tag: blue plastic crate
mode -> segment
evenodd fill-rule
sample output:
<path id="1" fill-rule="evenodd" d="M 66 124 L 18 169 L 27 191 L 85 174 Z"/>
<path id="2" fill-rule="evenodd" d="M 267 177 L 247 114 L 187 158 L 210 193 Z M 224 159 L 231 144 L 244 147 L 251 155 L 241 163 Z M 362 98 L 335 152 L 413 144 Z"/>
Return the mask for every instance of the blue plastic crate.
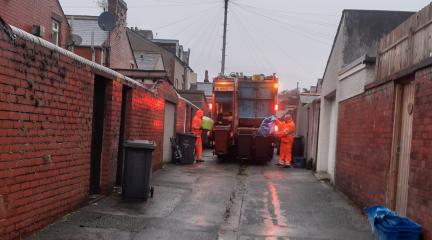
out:
<path id="1" fill-rule="evenodd" d="M 377 239 L 382 240 L 417 240 L 421 233 L 421 226 L 414 222 L 408 218 L 400 217 L 394 212 L 383 206 L 380 205 L 366 208 L 365 207 L 364 211 L 368 217 L 370 223 L 372 228 L 372 232 L 376 235 Z"/>
<path id="2" fill-rule="evenodd" d="M 293 160 L 292 166 L 295 168 L 305 168 L 306 166 L 306 159 L 302 157 L 294 157 Z"/>
<path id="3" fill-rule="evenodd" d="M 421 233 L 421 226 L 411 220 L 407 218 L 399 217 L 390 217 L 392 218 L 383 219 L 376 222 L 375 227 L 376 231 L 374 232 L 379 240 L 418 240 Z"/>
<path id="4" fill-rule="evenodd" d="M 387 214 L 394 215 L 396 214 L 393 212 L 381 205 L 376 205 L 378 206 L 374 206 L 367 208 L 365 208 L 364 211 L 367 216 L 372 229 L 372 232 L 375 232 L 375 223 L 377 219 L 382 218 L 382 217 Z"/>

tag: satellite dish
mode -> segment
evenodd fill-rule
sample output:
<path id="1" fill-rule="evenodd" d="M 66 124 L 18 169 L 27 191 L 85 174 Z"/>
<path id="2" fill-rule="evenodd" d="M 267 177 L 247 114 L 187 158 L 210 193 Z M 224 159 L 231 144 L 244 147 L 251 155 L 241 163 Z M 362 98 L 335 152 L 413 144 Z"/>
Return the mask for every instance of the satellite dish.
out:
<path id="1" fill-rule="evenodd" d="M 82 37 L 76 34 L 71 34 L 68 39 L 67 42 L 67 46 L 70 47 L 74 46 L 78 46 L 82 44 Z"/>
<path id="2" fill-rule="evenodd" d="M 72 34 L 71 37 L 71 41 L 73 45 L 77 46 L 81 45 L 82 41 L 82 37 L 76 34 Z"/>
<path id="3" fill-rule="evenodd" d="M 109 12 L 103 12 L 98 18 L 98 24 L 101 29 L 105 31 L 112 31 L 115 27 L 116 23 L 116 19 L 114 15 Z"/>

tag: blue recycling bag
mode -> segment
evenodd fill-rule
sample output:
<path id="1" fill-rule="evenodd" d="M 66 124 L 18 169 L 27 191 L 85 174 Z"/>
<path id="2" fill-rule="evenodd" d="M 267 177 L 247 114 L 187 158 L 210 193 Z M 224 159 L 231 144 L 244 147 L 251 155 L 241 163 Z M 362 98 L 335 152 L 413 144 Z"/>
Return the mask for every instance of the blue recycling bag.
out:
<path id="1" fill-rule="evenodd" d="M 260 126 L 257 131 L 258 133 L 258 135 L 266 137 L 270 136 L 272 134 L 274 123 L 275 122 L 277 118 L 275 116 L 272 116 L 265 118 L 262 122 Z"/>

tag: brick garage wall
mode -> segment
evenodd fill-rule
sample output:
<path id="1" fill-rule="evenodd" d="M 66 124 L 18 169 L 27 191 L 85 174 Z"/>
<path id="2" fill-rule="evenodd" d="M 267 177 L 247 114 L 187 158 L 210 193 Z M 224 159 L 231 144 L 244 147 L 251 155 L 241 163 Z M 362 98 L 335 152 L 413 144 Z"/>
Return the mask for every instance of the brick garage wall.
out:
<path id="1" fill-rule="evenodd" d="M 70 31 L 70 27 L 59 3 L 57 0 L 2 0 L 0 3 L 0 16 L 9 24 L 17 27 L 31 33 L 33 25 L 40 25 L 46 28 L 43 37 L 46 41 L 51 41 L 51 36 L 52 18 L 54 14 L 62 19 L 60 29 L 61 32 L 59 38 L 61 47 L 65 48 Z"/>
<path id="2" fill-rule="evenodd" d="M 100 185 L 102 193 L 106 194 L 111 192 L 112 188 L 115 184 L 117 169 L 117 164 L 118 150 L 120 126 L 122 94 L 122 83 L 117 80 L 107 80 L 106 94 L 105 99 L 105 111 L 104 124 L 103 139 L 101 159 L 101 180 Z"/>
<path id="3" fill-rule="evenodd" d="M 0 95 L 0 239 L 17 239 L 52 222 L 59 217 L 77 207 L 87 199 L 89 186 L 93 99 L 93 84 L 95 76 L 90 67 L 56 52 L 19 38 L 13 43 L 2 31 L 0 34 Z M 103 193 L 108 193 L 115 182 L 121 102 L 122 82 L 116 79 L 104 79 L 107 81 L 103 144 L 101 159 L 101 189 Z"/>
<path id="4" fill-rule="evenodd" d="M 408 210 L 408 216 L 422 225 L 424 234 L 423 239 L 432 239 L 432 151 L 432 66 L 416 73 L 415 79 L 416 83 L 416 90 L 414 111 L 413 120 L 413 135 L 410 168 Z"/>
<path id="5" fill-rule="evenodd" d="M 154 141 L 157 146 L 153 153 L 152 165 L 153 171 L 162 167 L 162 150 L 163 142 L 164 120 L 164 110 L 165 100 L 175 103 L 179 102 L 173 86 L 166 81 L 159 81 L 154 93 L 140 88 L 133 89 L 132 94 L 130 110 L 127 112 L 126 139 L 144 139 Z"/>
<path id="6" fill-rule="evenodd" d="M 179 101 L 177 105 L 176 124 L 176 132 L 179 133 L 183 133 L 185 129 L 186 116 L 185 116 L 187 105 L 184 101 Z"/>
<path id="7" fill-rule="evenodd" d="M 15 43 L 10 42 L 4 33 L 0 31 L 0 192 L 0 239 L 14 239 L 45 226 L 86 200 L 89 189 L 89 180 L 92 110 L 93 81 L 94 76 L 89 67 L 57 53 L 18 38 Z"/>
<path id="8" fill-rule="evenodd" d="M 87 200 L 89 189 L 93 103 L 94 74 L 91 67 L 61 54 L 20 38 L 13 42 L 1 31 L 0 34 L 0 98 L 0 239 L 17 239 L 43 227 L 79 206 Z M 129 92 L 126 113 L 126 138 L 147 139 L 154 140 L 157 145 L 153 161 L 153 169 L 161 168 L 162 156 L 164 101 L 178 103 L 177 95 L 171 84 L 165 81 L 160 81 L 152 91 L 136 86 Z M 105 107 L 103 143 L 101 158 L 101 189 L 103 193 L 108 193 L 115 182 L 120 119 L 122 83 L 119 79 L 105 79 L 107 84 L 105 98 Z"/>
<path id="9" fill-rule="evenodd" d="M 340 103 L 339 110 L 339 117 L 337 141 L 337 154 L 335 183 L 336 187 L 350 197 L 351 199 L 362 207 L 377 204 L 386 204 L 387 180 L 390 166 L 394 112 L 394 86 L 392 82 L 368 91 L 363 94 L 347 100 Z"/>

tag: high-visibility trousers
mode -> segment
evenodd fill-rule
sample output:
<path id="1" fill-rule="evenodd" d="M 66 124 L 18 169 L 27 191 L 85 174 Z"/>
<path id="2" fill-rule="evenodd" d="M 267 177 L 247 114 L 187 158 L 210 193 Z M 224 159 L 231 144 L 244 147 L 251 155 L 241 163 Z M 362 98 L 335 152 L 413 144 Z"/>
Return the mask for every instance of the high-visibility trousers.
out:
<path id="1" fill-rule="evenodd" d="M 202 140 L 201 133 L 195 133 L 196 139 L 195 151 L 196 153 L 196 160 L 202 160 L 202 151 L 203 153 Z"/>
<path id="2" fill-rule="evenodd" d="M 280 146 L 280 159 L 279 163 L 283 165 L 291 165 L 292 159 L 292 151 L 293 141 L 287 141 L 289 142 L 283 141 L 281 141 Z"/>

